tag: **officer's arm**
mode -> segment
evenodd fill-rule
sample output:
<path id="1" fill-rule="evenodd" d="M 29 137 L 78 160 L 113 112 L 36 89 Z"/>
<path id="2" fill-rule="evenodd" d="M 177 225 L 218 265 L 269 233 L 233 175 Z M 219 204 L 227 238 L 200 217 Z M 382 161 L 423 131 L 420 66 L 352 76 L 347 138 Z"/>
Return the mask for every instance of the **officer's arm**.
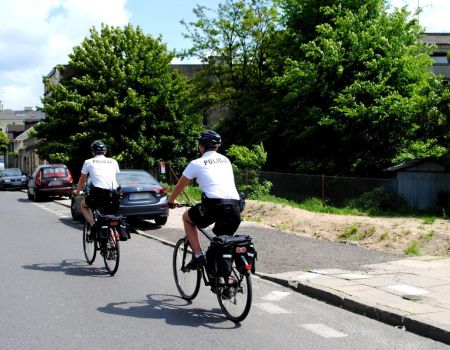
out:
<path id="1" fill-rule="evenodd" d="M 184 176 L 181 176 L 170 197 L 168 200 L 169 203 L 173 204 L 178 196 L 184 189 L 187 185 L 188 186 L 191 180 L 188 178 Z"/>
<path id="2" fill-rule="evenodd" d="M 81 174 L 81 175 L 78 182 L 76 192 L 75 190 L 75 194 L 77 197 L 84 188 L 87 180 L 87 174 Z"/>

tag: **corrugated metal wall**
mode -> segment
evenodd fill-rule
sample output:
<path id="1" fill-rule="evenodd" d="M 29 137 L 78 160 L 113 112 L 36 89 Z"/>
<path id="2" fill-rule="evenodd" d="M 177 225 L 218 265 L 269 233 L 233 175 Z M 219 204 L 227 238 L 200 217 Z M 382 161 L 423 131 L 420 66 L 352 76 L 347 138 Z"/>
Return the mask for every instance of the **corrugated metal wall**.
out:
<path id="1" fill-rule="evenodd" d="M 450 191 L 450 173 L 437 172 L 413 171 L 397 172 L 398 193 L 405 197 L 414 209 L 424 210 L 436 207 L 438 193 L 442 191 Z"/>

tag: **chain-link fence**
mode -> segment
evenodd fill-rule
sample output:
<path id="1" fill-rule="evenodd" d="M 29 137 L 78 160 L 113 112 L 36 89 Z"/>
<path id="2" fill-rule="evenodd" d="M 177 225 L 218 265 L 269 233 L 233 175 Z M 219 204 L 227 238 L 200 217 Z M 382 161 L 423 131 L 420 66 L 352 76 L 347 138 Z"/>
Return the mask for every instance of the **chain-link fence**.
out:
<path id="1" fill-rule="evenodd" d="M 346 204 L 350 200 L 358 198 L 363 194 L 371 191 L 379 187 L 383 187 L 390 192 L 396 193 L 396 181 L 392 179 L 368 178 L 343 177 L 319 175 L 307 175 L 286 173 L 268 172 L 261 172 L 260 175 L 261 180 L 266 180 L 272 183 L 270 194 L 283 198 L 298 201 L 302 201 L 308 198 L 315 197 L 327 202 L 336 206 L 341 206 Z"/>
<path id="2" fill-rule="evenodd" d="M 262 172 L 251 172 L 244 170 L 238 170 L 235 176 L 237 187 L 241 189 L 255 184 L 255 176 L 259 177 L 259 184 L 268 181 L 272 184 L 270 190 L 270 194 L 278 197 L 301 202 L 309 198 L 318 198 L 331 204 L 337 206 L 345 206 L 350 200 L 358 198 L 365 193 L 373 190 L 376 188 L 383 187 L 390 192 L 397 193 L 397 182 L 393 179 L 344 177 L 319 175 L 312 175 L 272 172 L 260 171 Z M 157 167 L 151 170 L 158 180 L 173 185 L 178 181 L 179 173 L 168 164 L 166 164 L 165 173 L 161 173 L 161 169 Z"/>

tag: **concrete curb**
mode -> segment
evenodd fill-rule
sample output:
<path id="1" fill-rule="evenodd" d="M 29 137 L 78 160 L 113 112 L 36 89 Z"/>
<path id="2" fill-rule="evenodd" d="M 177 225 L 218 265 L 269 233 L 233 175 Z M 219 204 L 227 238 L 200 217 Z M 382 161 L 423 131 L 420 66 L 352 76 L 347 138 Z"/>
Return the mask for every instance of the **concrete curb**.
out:
<path id="1" fill-rule="evenodd" d="M 422 336 L 450 345 L 450 331 L 428 323 L 417 320 L 410 316 L 403 315 L 379 306 L 365 304 L 351 298 L 348 295 L 330 288 L 320 287 L 311 283 L 296 281 L 292 281 L 273 274 L 269 274 L 261 272 L 256 272 L 255 275 L 262 279 L 270 281 L 291 289 L 302 294 L 358 314 L 368 317 L 395 327 L 402 328 L 412 333 Z M 144 232 L 144 231 L 136 229 L 134 233 L 144 237 L 158 241 L 168 246 L 175 247 L 176 243 L 161 238 Z M 70 206 L 55 200 L 55 202 L 66 207 L 70 208 Z"/>
<path id="2" fill-rule="evenodd" d="M 407 316 L 404 316 L 398 313 L 375 306 L 367 305 L 347 297 L 336 291 L 334 292 L 326 288 L 321 288 L 308 283 L 298 282 L 293 283 L 285 279 L 269 274 L 258 272 L 257 275 L 261 278 L 282 285 L 300 293 L 316 299 L 347 310 L 379 321 L 399 328 L 403 328 L 408 331 L 450 345 L 450 331 L 437 327 L 424 322 L 419 321 Z"/>

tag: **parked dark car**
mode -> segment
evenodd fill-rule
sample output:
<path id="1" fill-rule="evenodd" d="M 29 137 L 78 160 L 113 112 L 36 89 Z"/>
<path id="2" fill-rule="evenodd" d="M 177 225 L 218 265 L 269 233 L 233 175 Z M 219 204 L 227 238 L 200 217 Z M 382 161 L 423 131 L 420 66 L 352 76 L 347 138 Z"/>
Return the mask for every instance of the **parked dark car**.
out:
<path id="1" fill-rule="evenodd" d="M 73 178 L 67 166 L 62 164 L 48 164 L 46 165 L 39 165 L 35 170 L 29 180 L 27 194 L 29 199 L 36 201 L 53 196 L 63 197 L 62 196 L 72 197 L 74 189 L 73 186 Z"/>
<path id="2" fill-rule="evenodd" d="M 28 177 L 22 173 L 21 169 L 17 168 L 7 168 L 0 171 L 0 191 L 8 188 L 12 188 L 19 189 L 26 188 Z"/>
<path id="3" fill-rule="evenodd" d="M 121 188 L 122 197 L 120 205 L 120 212 L 129 219 L 143 220 L 144 219 L 153 219 L 157 225 L 165 225 L 168 217 L 169 211 L 167 199 L 167 189 L 163 186 L 150 174 L 143 170 L 122 170 L 117 175 L 117 181 Z M 80 208 L 81 196 L 75 197 L 74 195 L 71 202 L 71 211 L 73 219 L 81 221 L 84 220 Z M 89 186 L 89 179 L 85 192 L 87 193 Z"/>

